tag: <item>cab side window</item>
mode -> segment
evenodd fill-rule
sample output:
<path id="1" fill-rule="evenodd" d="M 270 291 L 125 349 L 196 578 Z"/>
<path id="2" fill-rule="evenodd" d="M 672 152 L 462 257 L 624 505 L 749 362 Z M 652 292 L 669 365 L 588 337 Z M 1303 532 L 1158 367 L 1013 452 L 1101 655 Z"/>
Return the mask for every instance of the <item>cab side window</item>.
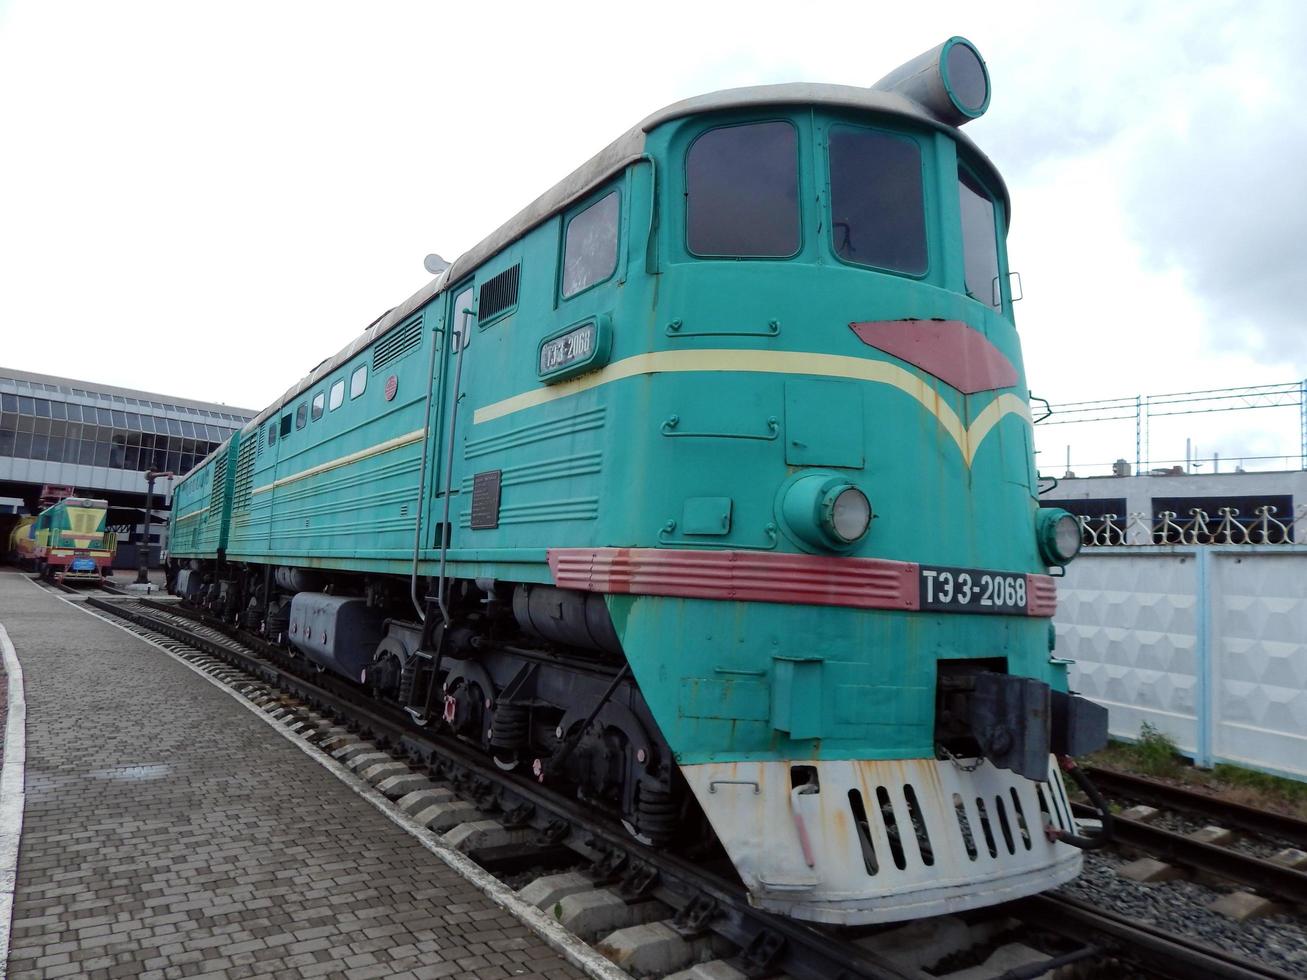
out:
<path id="1" fill-rule="evenodd" d="M 568 298 L 610 278 L 616 269 L 618 253 L 618 236 L 620 213 L 620 197 L 615 189 L 572 217 L 566 227 L 564 246 L 562 284 L 562 298 Z"/>
<path id="2" fill-rule="evenodd" d="M 699 136 L 691 145 L 686 158 L 686 246 L 692 254 L 708 257 L 788 257 L 798 252 L 800 245 L 800 218 L 798 198 L 798 150 L 796 129 L 788 122 L 772 121 L 712 129 Z"/>
<path id="3" fill-rule="evenodd" d="M 994 309 L 1000 309 L 1002 305 L 999 276 L 996 213 L 992 198 L 976 178 L 964 169 L 958 168 L 959 187 L 964 255 L 964 273 L 967 293 L 974 299 Z"/>

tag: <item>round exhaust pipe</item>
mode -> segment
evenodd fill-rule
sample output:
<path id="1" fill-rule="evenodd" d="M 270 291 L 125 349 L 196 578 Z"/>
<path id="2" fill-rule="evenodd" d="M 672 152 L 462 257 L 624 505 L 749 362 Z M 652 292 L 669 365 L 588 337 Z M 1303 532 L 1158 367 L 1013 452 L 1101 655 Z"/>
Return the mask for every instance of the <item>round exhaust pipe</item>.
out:
<path id="1" fill-rule="evenodd" d="M 918 104 L 941 122 L 953 126 L 960 126 L 982 115 L 989 106 L 991 92 L 988 71 L 978 49 L 965 38 L 954 36 L 892 71 L 873 86 L 875 90 L 900 94 Z"/>

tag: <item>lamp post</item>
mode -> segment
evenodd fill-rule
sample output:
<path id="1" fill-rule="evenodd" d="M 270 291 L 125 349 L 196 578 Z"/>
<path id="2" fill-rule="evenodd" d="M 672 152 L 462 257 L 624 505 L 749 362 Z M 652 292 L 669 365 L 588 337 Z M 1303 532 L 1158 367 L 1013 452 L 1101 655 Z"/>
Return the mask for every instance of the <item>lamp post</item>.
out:
<path id="1" fill-rule="evenodd" d="M 148 564 L 150 544 L 150 529 L 153 506 L 154 484 L 156 479 L 165 477 L 171 480 L 175 475 L 170 471 L 156 471 L 152 469 L 146 472 L 147 486 L 146 505 L 143 517 L 142 526 L 141 543 L 138 549 L 138 573 L 135 584 L 148 585 Z"/>

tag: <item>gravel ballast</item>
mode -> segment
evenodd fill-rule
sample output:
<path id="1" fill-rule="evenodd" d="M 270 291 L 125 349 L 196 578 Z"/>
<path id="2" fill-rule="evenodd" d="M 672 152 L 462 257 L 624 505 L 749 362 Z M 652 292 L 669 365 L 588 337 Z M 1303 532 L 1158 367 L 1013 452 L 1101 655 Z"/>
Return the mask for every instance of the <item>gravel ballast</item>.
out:
<path id="1" fill-rule="evenodd" d="M 1117 854 L 1086 852 L 1082 876 L 1057 891 L 1064 894 L 1149 925 L 1191 936 L 1213 946 L 1245 954 L 1253 959 L 1296 975 L 1307 977 L 1307 921 L 1293 915 L 1283 914 L 1237 923 L 1207 908 L 1225 892 L 1182 879 L 1155 885 L 1143 885 L 1121 877 L 1117 870 L 1127 861 Z"/>

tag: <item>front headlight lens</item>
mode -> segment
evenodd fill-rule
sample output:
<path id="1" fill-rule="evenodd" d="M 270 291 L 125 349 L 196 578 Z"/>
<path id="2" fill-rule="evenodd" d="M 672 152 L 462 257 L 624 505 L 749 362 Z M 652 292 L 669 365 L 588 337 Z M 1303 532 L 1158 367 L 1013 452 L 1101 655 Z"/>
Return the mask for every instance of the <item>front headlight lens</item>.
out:
<path id="1" fill-rule="evenodd" d="M 836 495 L 831 509 L 830 520 L 830 528 L 836 537 L 847 543 L 851 543 L 861 538 L 867 531 L 871 518 L 871 506 L 865 495 L 858 488 L 849 486 L 845 488 Z"/>
<path id="2" fill-rule="evenodd" d="M 822 471 L 811 471 L 800 475 L 783 486 L 777 501 L 778 516 L 784 532 L 805 544 L 821 550 L 847 553 L 867 536 L 874 515 L 872 506 L 866 494 L 841 474 Z"/>
<path id="3" fill-rule="evenodd" d="M 1078 521 L 1072 515 L 1064 515 L 1055 523 L 1054 540 L 1054 546 L 1059 556 L 1066 560 L 1073 559 L 1078 552 L 1081 544 L 1081 533 Z"/>
<path id="4" fill-rule="evenodd" d="M 1038 515 L 1037 526 L 1037 534 L 1040 551 L 1045 561 L 1052 565 L 1065 565 L 1075 558 L 1081 547 L 1081 529 L 1078 520 L 1071 514 L 1059 508 L 1041 508 Z"/>

